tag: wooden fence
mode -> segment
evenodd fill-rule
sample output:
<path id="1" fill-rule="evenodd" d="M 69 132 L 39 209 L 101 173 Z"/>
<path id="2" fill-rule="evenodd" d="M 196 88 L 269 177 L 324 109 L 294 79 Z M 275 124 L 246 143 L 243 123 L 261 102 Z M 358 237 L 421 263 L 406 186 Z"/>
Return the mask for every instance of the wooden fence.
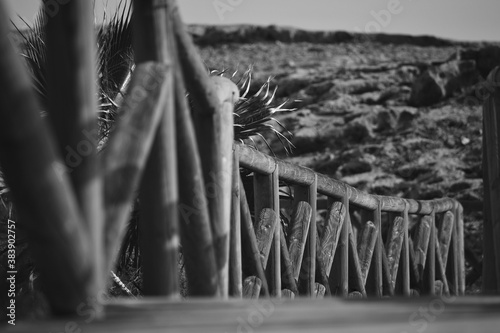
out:
<path id="1" fill-rule="evenodd" d="M 270 157 L 244 145 L 236 144 L 234 148 L 237 162 L 243 168 L 253 171 L 253 186 L 255 219 L 251 222 L 244 188 L 236 180 L 232 187 L 240 189 L 242 235 L 257 243 L 251 245 L 254 255 L 254 263 L 263 265 L 256 273 L 266 270 L 266 274 L 255 275 L 261 280 L 267 279 L 271 295 L 277 296 L 301 294 L 315 297 L 324 295 L 359 296 L 380 296 L 428 294 L 446 294 L 463 295 L 465 291 L 465 275 L 463 249 L 463 209 L 457 201 L 450 199 L 423 201 L 371 195 L 311 170 Z M 320 220 L 317 215 L 318 195 L 326 196 L 327 210 Z M 285 182 L 293 194 L 280 199 L 280 182 Z M 244 290 L 253 295 L 259 294 L 248 287 L 256 280 L 247 278 Z M 280 212 L 290 217 L 284 227 L 280 220 Z M 233 202 L 237 200 L 237 191 L 233 191 Z M 239 226 L 239 221 L 233 221 L 232 225 Z M 244 257 L 247 262 L 251 260 L 249 255 Z M 280 205 L 287 207 L 281 211 Z M 257 235 L 252 234 L 254 228 Z"/>
<path id="2" fill-rule="evenodd" d="M 118 116 L 119 120 L 103 151 L 97 154 L 97 142 L 88 135 L 96 131 L 96 102 L 94 65 L 95 47 L 92 5 L 88 0 L 74 0 L 58 7 L 58 12 L 47 22 L 49 121 L 40 117 L 40 108 L 21 58 L 9 41 L 8 13 L 0 2 L 0 163 L 18 209 L 23 215 L 19 225 L 26 229 L 49 303 L 55 314 L 77 314 L 84 307 L 92 308 L 96 315 L 103 312 L 95 297 L 107 289 L 108 273 L 114 264 L 136 190 L 140 189 L 142 218 L 139 224 L 145 295 L 179 298 L 178 251 L 181 243 L 190 296 L 234 297 L 268 295 L 279 297 L 336 295 L 373 296 L 449 293 L 461 296 L 464 292 L 463 230 L 462 207 L 452 199 L 420 201 L 370 195 L 313 171 L 272 158 L 240 144 L 233 144 L 233 104 L 239 93 L 229 81 L 210 78 L 180 18 L 175 0 L 135 0 L 133 30 L 136 68 Z M 240 167 L 253 171 L 253 196 L 249 193 L 248 177 L 240 178 Z M 317 195 L 327 196 L 328 209 L 321 220 Z M 292 186 L 288 196 L 279 196 L 282 181 Z M 186 102 L 186 89 L 193 103 Z"/>

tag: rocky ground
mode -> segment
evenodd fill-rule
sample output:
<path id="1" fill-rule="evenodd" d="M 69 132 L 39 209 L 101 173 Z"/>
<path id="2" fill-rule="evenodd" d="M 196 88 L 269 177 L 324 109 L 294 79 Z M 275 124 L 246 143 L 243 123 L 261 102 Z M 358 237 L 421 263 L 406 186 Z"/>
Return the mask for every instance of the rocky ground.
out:
<path id="1" fill-rule="evenodd" d="M 282 42 L 283 38 L 251 38 L 236 39 L 232 37 L 245 35 L 236 29 L 229 36 L 211 31 L 209 42 L 200 43 L 200 51 L 205 62 L 211 68 L 243 71 L 252 65 L 254 80 L 251 91 L 256 91 L 270 76 L 277 87 L 277 102 L 288 101 L 287 107 L 297 110 L 276 114 L 276 118 L 294 135 L 289 137 L 294 146 L 292 153 L 287 155 L 278 140 L 271 134 L 266 136 L 274 154 L 281 158 L 331 176 L 370 193 L 420 199 L 430 199 L 447 196 L 458 200 L 465 206 L 466 255 L 469 260 L 482 259 L 482 202 L 483 196 L 482 173 L 482 102 L 489 93 L 484 79 L 495 64 L 500 64 L 500 49 L 494 45 L 449 42 L 432 39 L 426 47 L 425 41 L 409 39 L 405 41 L 385 39 L 381 41 L 372 37 L 364 39 L 358 37 L 351 40 L 331 43 L 310 41 Z M 468 287 L 469 292 L 476 292 L 480 286 L 480 280 Z M 267 151 L 266 145 L 257 139 L 259 149 Z M 472 266 L 468 265 L 469 278 L 473 277 Z M 197 34 L 198 40 L 207 41 L 203 34 Z"/>

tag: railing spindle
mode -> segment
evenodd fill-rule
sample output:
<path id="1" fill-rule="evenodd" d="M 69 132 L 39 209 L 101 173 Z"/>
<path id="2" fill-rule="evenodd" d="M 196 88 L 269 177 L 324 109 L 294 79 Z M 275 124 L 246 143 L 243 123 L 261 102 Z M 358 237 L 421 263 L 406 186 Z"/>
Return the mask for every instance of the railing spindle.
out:
<path id="1" fill-rule="evenodd" d="M 430 232 L 429 245 L 427 255 L 427 265 L 426 263 L 427 274 L 426 281 L 428 290 L 427 290 L 430 295 L 433 296 L 435 295 L 435 289 L 434 287 L 436 279 L 435 278 L 436 254 L 436 227 L 435 225 L 436 215 L 434 211 L 429 215 L 431 216 L 430 225 Z"/>
<path id="2" fill-rule="evenodd" d="M 408 214 L 409 206 L 410 205 L 406 204 L 405 209 L 403 213 L 403 228 L 404 232 L 403 237 L 402 256 L 402 264 L 403 286 L 402 284 L 403 290 L 403 296 L 410 296 L 410 266 L 409 243 L 409 216 Z"/>
<path id="3" fill-rule="evenodd" d="M 241 220 L 240 197 L 240 182 L 239 159 L 239 150 L 238 146 L 234 146 L 233 157 L 232 184 L 231 218 L 230 241 L 230 261 L 229 259 L 230 267 L 230 288 L 229 292 L 232 297 L 242 298 L 242 267 L 241 244 Z"/>
<path id="4" fill-rule="evenodd" d="M 281 236 L 278 228 L 281 228 L 279 206 L 279 194 L 278 171 L 276 168 L 273 173 L 267 175 L 257 174 L 254 175 L 254 203 L 256 217 L 259 212 L 266 208 L 272 209 L 274 212 L 277 220 L 276 222 L 277 226 L 273 231 L 274 233 L 272 249 L 270 256 L 271 258 L 271 263 L 268 267 L 267 272 L 268 280 L 272 286 L 273 295 L 279 297 L 281 294 L 281 272 L 277 273 L 278 269 L 280 270 L 281 266 L 280 241 Z"/>
<path id="5" fill-rule="evenodd" d="M 295 202 L 302 201 L 308 202 L 311 208 L 311 216 L 307 240 L 305 250 L 305 261 L 303 261 L 303 267 L 307 273 L 306 282 L 307 280 L 307 285 L 306 292 L 308 296 L 313 297 L 315 294 L 316 255 L 316 239 L 317 229 L 316 222 L 317 200 L 317 177 L 315 173 L 313 182 L 307 186 L 295 186 L 295 196 L 294 198 Z"/>

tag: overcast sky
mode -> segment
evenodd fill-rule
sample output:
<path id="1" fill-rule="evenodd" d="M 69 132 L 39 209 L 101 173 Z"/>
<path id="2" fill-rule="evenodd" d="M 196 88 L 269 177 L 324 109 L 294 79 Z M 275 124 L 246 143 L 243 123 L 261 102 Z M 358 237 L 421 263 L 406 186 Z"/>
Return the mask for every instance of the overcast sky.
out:
<path id="1" fill-rule="evenodd" d="M 232 24 L 252 24 L 267 25 L 271 24 L 291 26 L 313 30 L 380 31 L 389 33 L 428 34 L 460 40 L 481 40 L 500 41 L 500 0 L 295 0 L 178 0 L 185 23 Z M 16 12 L 31 22 L 41 0 L 7 0 L 14 17 Z M 102 14 L 103 4 L 107 2 L 108 11 L 112 11 L 120 0 L 96 0 L 96 12 Z"/>

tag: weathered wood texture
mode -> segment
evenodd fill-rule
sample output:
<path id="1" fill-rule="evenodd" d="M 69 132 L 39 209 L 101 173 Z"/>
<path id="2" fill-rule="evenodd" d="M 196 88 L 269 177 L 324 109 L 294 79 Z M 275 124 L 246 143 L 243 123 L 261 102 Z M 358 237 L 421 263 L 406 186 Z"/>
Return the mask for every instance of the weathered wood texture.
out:
<path id="1" fill-rule="evenodd" d="M 359 241 L 357 245 L 358 249 L 359 263 L 360 261 L 362 279 L 364 285 L 366 282 L 366 280 L 371 263 L 374 250 L 377 239 L 378 234 L 378 230 L 372 221 L 368 221 L 365 225 Z"/>
<path id="2" fill-rule="evenodd" d="M 18 53 L 13 47 L 8 37 L 11 33 L 6 5 L 2 2 L 0 6 L 0 84 L 0 161 L 5 179 L 9 185 L 17 208 L 25 214 L 22 226 L 26 230 L 32 250 L 45 287 L 50 305 L 57 313 L 74 313 L 78 305 L 88 297 L 96 294 L 88 279 L 93 273 L 94 267 L 92 251 L 88 245 L 90 240 L 68 174 L 64 172 L 64 163 L 59 154 L 55 137 L 39 116 L 40 109 L 29 77 Z"/>
<path id="3" fill-rule="evenodd" d="M 294 202 L 298 203 L 298 202 L 303 201 L 307 202 L 311 208 L 311 216 L 308 230 L 305 250 L 306 260 L 302 260 L 302 266 L 301 270 L 302 274 L 301 280 L 304 280 L 304 285 L 307 296 L 314 297 L 315 293 L 316 272 L 317 244 L 316 245 L 317 237 L 316 215 L 317 209 L 317 177 L 315 173 L 313 182 L 306 186 L 295 186 L 294 193 Z"/>
<path id="4" fill-rule="evenodd" d="M 243 263 L 250 266 L 250 274 L 257 275 L 261 281 L 263 290 L 266 296 L 269 296 L 269 290 L 267 280 L 261 258 L 257 240 L 247 199 L 246 192 L 240 176 L 240 206 L 242 229 L 241 228 L 242 236 L 241 234 Z"/>
<path id="5" fill-rule="evenodd" d="M 317 174 L 318 193 L 339 199 L 344 198 L 347 189 L 351 194 L 351 203 L 364 208 L 372 210 L 377 209 L 379 200 L 382 204 L 382 211 L 393 212 L 403 212 L 407 204 L 409 214 L 429 214 L 433 211 L 437 213 L 448 211 L 454 207 L 454 200 L 447 198 L 432 200 L 415 200 L 373 195 L 363 192 L 325 175 Z M 250 170 L 264 174 L 269 174 L 274 171 L 276 163 L 280 170 L 280 179 L 287 182 L 300 185 L 308 186 L 314 182 L 316 174 L 313 170 L 276 159 L 251 148 L 238 143 L 234 143 L 241 146 L 240 159 L 241 166 Z"/>
<path id="6" fill-rule="evenodd" d="M 148 62 L 137 66 L 133 74 L 128 94 L 120 111 L 118 123 L 110 137 L 106 148 L 101 154 L 104 182 L 104 197 L 106 209 L 105 244 L 106 269 L 110 270 L 115 261 L 119 245 L 123 235 L 130 211 L 133 199 L 146 164 L 147 157 L 152 146 L 157 127 L 164 109 L 164 101 L 168 84 L 166 80 L 167 74 L 171 69 L 167 64 Z"/>
<path id="7" fill-rule="evenodd" d="M 169 8 L 169 17 L 173 26 L 178 49 L 180 64 L 186 80 L 186 86 L 193 103 L 193 120 L 195 125 L 200 155 L 203 167 L 203 175 L 207 189 L 210 217 L 215 245 L 216 257 L 219 279 L 219 286 L 222 297 L 228 297 L 228 275 L 230 214 L 231 196 L 231 158 L 233 139 L 233 110 L 234 104 L 239 98 L 239 90 L 229 79 L 218 77 L 209 77 L 208 72 L 180 17 L 176 0 L 165 0 L 164 2 Z"/>
<path id="8" fill-rule="evenodd" d="M 207 201 L 205 183 L 203 178 L 201 162 L 198 151 L 198 146 L 189 108 L 185 95 L 185 90 L 182 77 L 177 72 L 175 90 L 176 100 L 177 156 L 179 179 L 179 204 L 179 220 L 185 265 L 190 295 L 195 296 L 213 296 L 217 294 L 218 286 L 218 281 L 214 246 Z"/>
<path id="9" fill-rule="evenodd" d="M 298 280 L 299 278 L 304 252 L 312 214 L 312 208 L 306 201 L 299 201 L 294 210 L 290 224 L 289 236 L 288 239 L 290 258 L 293 268 L 293 273 L 294 279 Z"/>
<path id="10" fill-rule="evenodd" d="M 439 246 L 440 246 L 440 252 L 442 259 L 445 268 L 448 261 L 448 256 L 450 245 L 454 223 L 454 216 L 452 212 L 448 211 L 444 215 L 439 225 L 439 230 L 437 234 Z"/>
<path id="11" fill-rule="evenodd" d="M 323 231 L 320 236 L 319 251 L 318 255 L 321 259 L 325 272 L 329 275 L 330 273 L 337 247 L 341 233 L 342 228 L 346 215 L 346 211 L 341 202 L 335 202 L 330 207 L 327 213 L 327 217 Z"/>
<path id="12" fill-rule="evenodd" d="M 167 87 L 165 92 L 166 96 L 163 113 L 161 117 L 146 166 L 140 189 L 141 215 L 139 226 L 139 243 L 142 255 L 143 285 L 143 292 L 147 295 L 162 295 L 174 297 L 178 297 L 180 292 L 177 269 L 178 251 L 180 238 L 178 223 L 178 207 L 179 201 L 175 123 L 175 99 L 173 81 L 174 74 L 172 70 L 166 77 Z M 166 6 L 157 6 L 154 0 L 138 1 L 134 1 L 133 32 L 134 59 L 137 64 L 147 61 L 155 61 L 171 64 L 172 60 L 171 53 L 176 50 L 169 50 L 167 21 L 168 13 Z"/>
<path id="13" fill-rule="evenodd" d="M 257 277 L 253 276 L 250 276 L 245 279 L 243 283 L 243 291 L 242 293 L 245 298 L 255 299 L 259 298 L 260 293 L 262 285 L 262 280 Z"/>
<path id="14" fill-rule="evenodd" d="M 264 268 L 267 267 L 270 252 L 275 230 L 279 224 L 279 220 L 276 214 L 272 209 L 268 208 L 264 208 L 258 215 L 257 220 L 255 227 L 255 232 L 261 261 Z"/>
<path id="15" fill-rule="evenodd" d="M 396 217 L 390 229 L 389 238 L 386 244 L 386 249 L 391 279 L 391 284 L 392 288 L 395 288 L 396 280 L 397 275 L 400 261 L 401 252 L 403 244 L 404 232 L 404 221 L 403 217 Z"/>
<path id="16" fill-rule="evenodd" d="M 349 289 L 352 290 L 354 289 L 359 292 L 366 298 L 365 282 L 364 284 L 362 269 L 359 260 L 357 249 L 357 242 L 354 234 L 352 230 L 352 225 L 349 224 L 349 235 L 348 248 L 349 258 L 348 267 L 349 277 L 348 275 L 349 283 Z"/>
<path id="17" fill-rule="evenodd" d="M 95 67 L 97 50 L 94 31 L 94 16 L 92 3 L 84 0 L 74 0 L 64 6 L 60 6 L 57 14 L 49 18 L 45 27 L 47 52 L 48 113 L 59 147 L 59 151 L 65 162 L 65 171 L 69 175 L 91 245 L 90 254 L 94 263 L 92 280 L 98 290 L 104 288 L 104 279 L 109 273 L 104 273 L 103 240 L 103 183 L 97 155 L 98 136 L 97 119 L 97 77 Z"/>
<path id="18" fill-rule="evenodd" d="M 430 237 L 431 233 L 431 226 L 432 220 L 430 216 L 426 215 L 421 218 L 418 227 L 414 243 L 415 263 L 419 276 L 420 282 L 423 278 L 424 270 L 426 263 Z"/>
<path id="19" fill-rule="evenodd" d="M 267 259 L 263 265 L 265 269 L 267 267 L 267 280 L 274 296 L 280 297 L 281 291 L 281 262 L 280 243 L 281 237 L 279 228 L 281 228 L 279 210 L 279 188 L 278 169 L 275 169 L 274 172 L 268 175 L 262 175 L 256 174 L 253 176 L 254 188 L 254 211 L 256 215 L 264 209 L 269 209 L 273 212 L 275 227 L 271 230 L 267 230 L 270 232 L 269 239 L 272 243 L 269 243 L 270 249 L 270 265 L 267 265 Z M 258 230 L 257 224 L 255 229 Z"/>
<path id="20" fill-rule="evenodd" d="M 284 285 L 284 287 L 290 289 L 294 294 L 298 294 L 298 291 L 296 279 L 294 277 L 294 271 L 288 248 L 287 243 L 284 232 L 282 228 L 280 228 L 280 244 L 281 256 L 282 256 L 281 260 L 282 268 L 281 267 L 282 273 L 282 282 Z"/>
<path id="21" fill-rule="evenodd" d="M 232 187 L 231 216 L 230 241 L 230 252 L 229 254 L 230 258 L 229 262 L 230 266 L 229 279 L 229 294 L 233 297 L 242 297 L 242 266 L 241 243 L 241 220 L 240 197 L 239 155 L 237 146 L 236 145 L 233 154 Z"/>

